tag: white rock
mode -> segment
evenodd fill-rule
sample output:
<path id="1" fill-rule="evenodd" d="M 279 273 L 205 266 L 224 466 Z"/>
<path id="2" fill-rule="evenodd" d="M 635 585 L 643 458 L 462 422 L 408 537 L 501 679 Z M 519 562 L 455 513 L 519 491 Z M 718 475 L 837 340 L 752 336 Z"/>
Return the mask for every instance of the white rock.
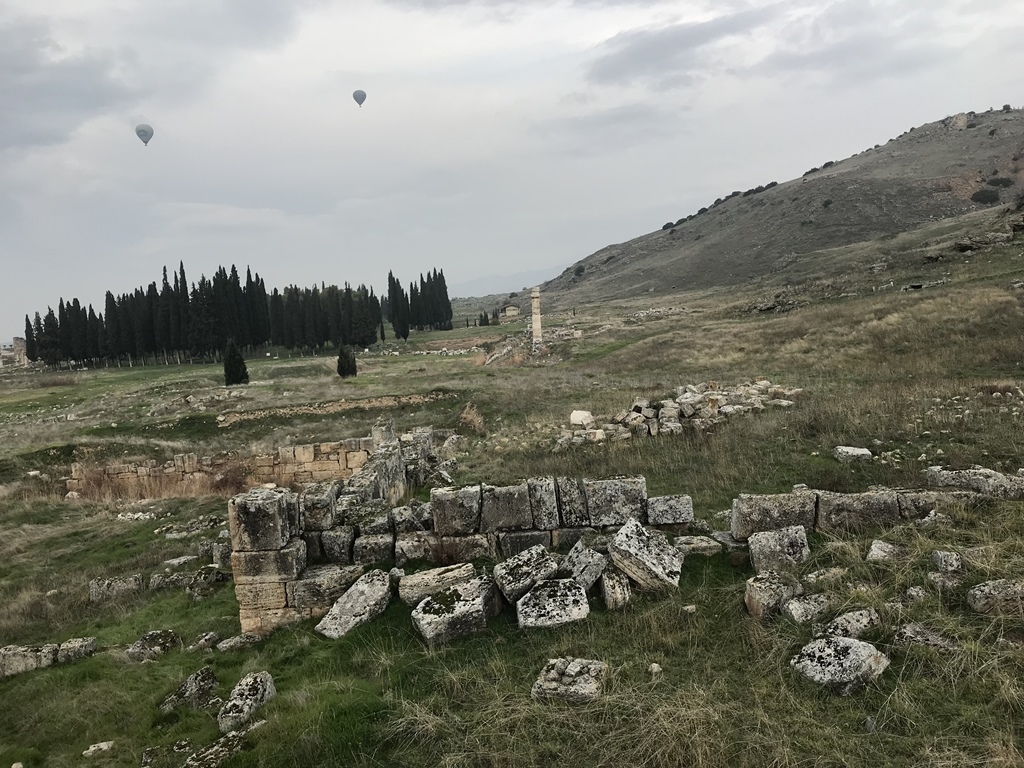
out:
<path id="1" fill-rule="evenodd" d="M 115 741 L 106 741 L 92 745 L 82 753 L 83 757 L 91 758 L 103 752 L 109 751 L 113 748 Z"/>
<path id="2" fill-rule="evenodd" d="M 590 611 L 585 591 L 579 583 L 572 579 L 558 579 L 538 582 L 516 605 L 519 626 L 523 629 L 547 628 L 585 619 Z"/>
<path id="3" fill-rule="evenodd" d="M 514 604 L 539 581 L 549 579 L 555 575 L 558 569 L 558 563 L 542 545 L 536 545 L 496 565 L 493 572 L 495 580 L 502 593 L 509 602 Z"/>
<path id="4" fill-rule="evenodd" d="M 810 680 L 827 687 L 840 695 L 850 695 L 881 675 L 889 665 L 889 659 L 869 643 L 847 637 L 829 637 L 815 640 L 803 647 L 790 663 L 795 670 Z"/>
<path id="5" fill-rule="evenodd" d="M 389 573 L 376 569 L 362 576 L 337 600 L 315 629 L 327 637 L 336 639 L 346 634 L 353 629 L 372 620 L 385 611 L 392 596 Z"/>
<path id="6" fill-rule="evenodd" d="M 574 579 L 582 585 L 585 590 L 589 590 L 603 573 L 608 563 L 608 557 L 586 546 L 581 538 L 572 548 L 561 562 L 559 569 L 559 575 Z"/>
<path id="7" fill-rule="evenodd" d="M 962 557 L 958 553 L 947 551 L 933 551 L 931 557 L 932 563 L 940 572 L 950 574 L 958 573 L 962 571 L 964 566 Z"/>
<path id="8" fill-rule="evenodd" d="M 872 457 L 872 452 L 868 449 L 845 446 L 837 446 L 834 450 L 834 457 L 839 461 L 843 463 L 849 463 L 855 461 L 870 461 Z"/>
<path id="9" fill-rule="evenodd" d="M 967 604 L 972 611 L 982 614 L 1024 618 L 1024 580 L 1000 579 L 979 584 L 967 592 Z"/>
<path id="10" fill-rule="evenodd" d="M 632 519 L 617 532 L 609 544 L 609 553 L 615 565 L 643 590 L 662 591 L 668 589 L 677 589 L 683 558 L 681 553 L 669 543 L 668 538 L 659 532 L 646 529 L 636 520 Z"/>
<path id="11" fill-rule="evenodd" d="M 603 572 L 600 579 L 600 586 L 602 597 L 608 610 L 619 610 L 623 608 L 632 600 L 632 590 L 628 578 L 618 570 L 608 569 Z"/>
<path id="12" fill-rule="evenodd" d="M 228 699 L 217 714 L 218 726 L 222 735 L 237 730 L 251 719 L 256 710 L 276 695 L 276 690 L 270 672 L 262 671 L 245 675 L 233 689 Z"/>
<path id="13" fill-rule="evenodd" d="M 880 624 L 880 616 L 874 608 L 866 609 L 848 612 L 841 615 L 823 627 L 821 631 L 816 633 L 821 636 L 832 637 L 844 637 L 856 639 L 860 637 L 870 629 Z"/>
<path id="14" fill-rule="evenodd" d="M 827 613 L 830 607 L 830 599 L 824 594 L 813 594 L 788 600 L 781 606 L 781 613 L 791 620 L 799 624 L 806 624 L 817 620 Z"/>
<path id="15" fill-rule="evenodd" d="M 804 527 L 797 525 L 770 531 L 757 532 L 750 535 L 748 543 L 752 564 L 757 574 L 769 571 L 791 571 L 811 557 Z"/>
<path id="16" fill-rule="evenodd" d="M 757 620 L 763 620 L 778 612 L 783 604 L 793 598 L 803 594 L 803 586 L 796 580 L 779 573 L 769 571 L 750 578 L 746 582 L 744 601 L 750 615 Z"/>
<path id="17" fill-rule="evenodd" d="M 574 426 L 579 426 L 585 429 L 593 429 L 595 425 L 595 419 L 590 411 L 574 410 L 570 416 L 570 424 Z"/>
<path id="18" fill-rule="evenodd" d="M 894 639 L 896 643 L 924 645 L 943 650 L 955 650 L 958 646 L 954 640 L 919 623 L 912 623 L 902 626 L 896 633 Z"/>
<path id="19" fill-rule="evenodd" d="M 474 567 L 470 562 L 457 565 L 444 567 L 419 572 L 402 577 L 399 583 L 398 592 L 400 599 L 409 606 L 416 606 L 429 596 L 447 589 L 461 582 L 471 579 L 476 575 Z"/>
<path id="20" fill-rule="evenodd" d="M 484 631 L 487 619 L 500 612 L 501 604 L 495 583 L 490 576 L 480 576 L 460 582 L 422 600 L 412 612 L 412 622 L 430 647 L 449 642 L 460 637 Z"/>
<path id="21" fill-rule="evenodd" d="M 694 516 L 692 498 L 687 495 L 672 495 L 670 496 L 652 497 L 647 500 L 648 521 L 649 525 L 667 525 L 682 524 L 693 522 Z"/>
<path id="22" fill-rule="evenodd" d="M 607 677 L 608 667 L 606 663 L 594 660 L 571 658 L 549 659 L 532 687 L 531 696 L 535 699 L 560 699 L 573 703 L 588 703 L 600 698 L 604 681 Z"/>
<path id="23" fill-rule="evenodd" d="M 731 531 L 736 540 L 745 541 L 752 533 L 777 529 L 789 526 L 800 525 L 809 530 L 814 528 L 815 522 L 817 495 L 812 492 L 802 491 L 788 494 L 766 495 L 741 494 L 732 502 Z"/>
<path id="24" fill-rule="evenodd" d="M 711 537 L 705 536 L 680 536 L 675 538 L 674 545 L 684 556 L 690 555 L 713 556 L 721 553 L 723 548 L 722 544 Z"/>
<path id="25" fill-rule="evenodd" d="M 900 558 L 905 554 L 905 550 L 901 547 L 879 540 L 874 540 L 871 544 L 865 560 L 869 562 L 880 562 L 891 561 Z"/>
<path id="26" fill-rule="evenodd" d="M 830 567 L 812 572 L 803 577 L 804 584 L 813 585 L 822 582 L 831 581 L 843 577 L 848 573 L 848 569 L 844 567 Z"/>

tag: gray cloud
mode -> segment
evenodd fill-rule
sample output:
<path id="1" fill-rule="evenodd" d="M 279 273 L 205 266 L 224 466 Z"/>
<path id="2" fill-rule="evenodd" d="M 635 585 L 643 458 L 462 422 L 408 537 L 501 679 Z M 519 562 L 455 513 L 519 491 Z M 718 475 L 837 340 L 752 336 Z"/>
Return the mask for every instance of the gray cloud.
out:
<path id="1" fill-rule="evenodd" d="M 533 125 L 533 133 L 547 145 L 550 151 L 572 155 L 598 155 L 611 151 L 620 152 L 636 146 L 644 145 L 686 132 L 682 122 L 687 109 L 683 108 L 675 109 L 647 103 L 634 103 L 602 109 L 585 114 L 542 121 Z"/>
<path id="2" fill-rule="evenodd" d="M 589 67 L 586 78 L 597 85 L 626 84 L 638 81 L 651 83 L 660 88 L 672 87 L 693 82 L 700 73 L 703 50 L 727 37 L 748 34 L 781 15 L 781 5 L 767 7 L 740 11 L 703 22 L 685 22 L 653 28 L 627 31 L 612 38 L 601 46 L 599 56 Z"/>
<path id="3" fill-rule="evenodd" d="M 0 102 L 3 106 L 3 118 L 0 122 L 0 150 L 58 143 L 67 139 L 81 123 L 130 102 L 137 95 L 116 76 L 119 59 L 110 51 L 96 50 L 65 56 L 46 24 L 38 21 L 24 20 L 0 24 Z"/>

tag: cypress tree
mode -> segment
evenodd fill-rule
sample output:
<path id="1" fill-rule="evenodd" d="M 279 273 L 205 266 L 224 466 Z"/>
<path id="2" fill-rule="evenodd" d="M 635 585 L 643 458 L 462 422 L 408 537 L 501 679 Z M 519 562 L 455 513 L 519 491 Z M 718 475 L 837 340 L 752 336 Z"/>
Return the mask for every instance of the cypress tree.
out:
<path id="1" fill-rule="evenodd" d="M 350 346 L 343 344 L 339 351 L 339 355 L 337 363 L 337 371 L 339 376 L 344 378 L 357 376 L 357 367 L 354 349 Z"/>
<path id="2" fill-rule="evenodd" d="M 229 338 L 224 354 L 224 365 L 225 386 L 232 386 L 240 384 L 249 384 L 249 378 L 245 361 L 241 353 L 235 343 L 233 338 Z"/>
<path id="3" fill-rule="evenodd" d="M 35 335 L 32 323 L 27 314 L 25 317 L 25 331 L 26 353 L 27 358 L 34 363 L 38 358 L 38 353 Z M 38 312 L 36 316 L 38 320 Z"/>

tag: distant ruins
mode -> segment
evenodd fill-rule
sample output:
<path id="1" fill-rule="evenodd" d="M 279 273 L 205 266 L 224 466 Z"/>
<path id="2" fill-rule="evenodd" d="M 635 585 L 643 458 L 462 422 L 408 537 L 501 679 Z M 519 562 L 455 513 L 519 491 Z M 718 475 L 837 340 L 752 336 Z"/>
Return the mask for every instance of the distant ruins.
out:
<path id="1" fill-rule="evenodd" d="M 24 338 L 14 337 L 11 344 L 0 345 L 0 368 L 9 367 L 27 367 L 29 363 L 27 355 L 26 341 Z"/>
<path id="2" fill-rule="evenodd" d="M 542 342 L 541 312 L 540 297 L 540 287 L 534 287 L 531 294 L 532 314 L 532 338 L 534 346 L 540 346 Z"/>

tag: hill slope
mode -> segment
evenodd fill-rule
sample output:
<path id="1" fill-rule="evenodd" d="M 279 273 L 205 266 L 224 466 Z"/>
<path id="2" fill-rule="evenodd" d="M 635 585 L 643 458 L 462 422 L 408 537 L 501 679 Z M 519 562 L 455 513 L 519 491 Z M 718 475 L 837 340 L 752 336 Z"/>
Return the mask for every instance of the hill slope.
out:
<path id="1" fill-rule="evenodd" d="M 1024 110 L 961 114 L 916 128 L 889 142 L 762 191 L 733 194 L 702 213 L 681 219 L 675 226 L 605 248 L 576 263 L 542 287 L 547 292 L 571 292 L 581 300 L 620 298 L 654 291 L 736 285 L 768 274 L 783 260 L 798 255 L 897 234 L 933 221 L 988 207 L 971 199 L 980 189 L 999 194 L 999 202 L 1011 202 L 1024 187 Z"/>

